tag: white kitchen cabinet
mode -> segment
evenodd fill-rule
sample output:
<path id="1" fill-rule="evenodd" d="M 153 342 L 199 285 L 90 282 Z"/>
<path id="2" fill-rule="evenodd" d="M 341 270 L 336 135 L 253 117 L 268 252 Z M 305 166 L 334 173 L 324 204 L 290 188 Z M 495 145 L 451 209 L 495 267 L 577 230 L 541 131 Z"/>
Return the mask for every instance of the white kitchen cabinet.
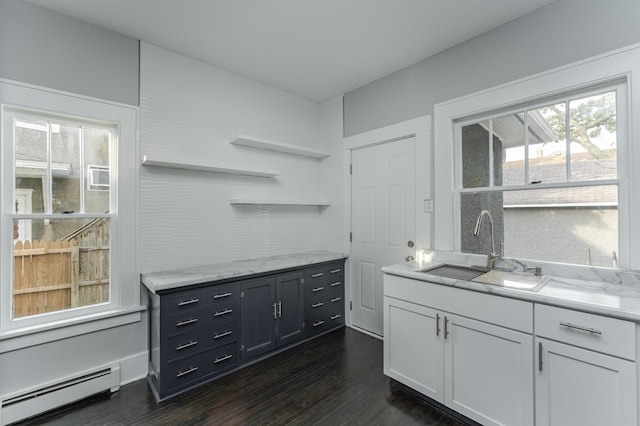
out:
<path id="1" fill-rule="evenodd" d="M 536 416 L 536 424 L 540 426 L 553 425 L 571 426 L 628 425 L 637 425 L 637 375 L 635 359 L 635 323 L 556 307 L 536 305 Z"/>
<path id="2" fill-rule="evenodd" d="M 454 410 L 485 425 L 533 425 L 533 375 L 531 367 L 533 360 L 533 339 L 531 335 L 471 319 L 445 313 L 444 365 L 445 381 L 445 405 Z"/>
<path id="3" fill-rule="evenodd" d="M 434 309 L 400 300 L 384 296 L 384 374 L 439 402 L 444 403 L 444 364 L 443 337 L 441 329 L 442 314 Z"/>
<path id="4" fill-rule="evenodd" d="M 385 274 L 384 319 L 384 371 L 386 375 L 436 401 L 484 425 L 533 425 L 533 335 L 533 307 L 530 303 L 436 285 Z"/>

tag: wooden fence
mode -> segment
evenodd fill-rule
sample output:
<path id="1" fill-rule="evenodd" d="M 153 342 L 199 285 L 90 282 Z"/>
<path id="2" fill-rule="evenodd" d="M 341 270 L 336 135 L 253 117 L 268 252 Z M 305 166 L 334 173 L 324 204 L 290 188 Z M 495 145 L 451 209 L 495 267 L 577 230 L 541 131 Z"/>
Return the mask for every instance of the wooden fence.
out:
<path id="1" fill-rule="evenodd" d="M 89 232 L 82 236 L 63 241 L 59 240 L 53 241 L 48 240 L 36 241 L 16 242 L 14 248 L 14 284 L 13 314 L 15 318 L 101 303 L 109 301 L 109 244 L 108 232 L 105 242 L 99 232 Z"/>

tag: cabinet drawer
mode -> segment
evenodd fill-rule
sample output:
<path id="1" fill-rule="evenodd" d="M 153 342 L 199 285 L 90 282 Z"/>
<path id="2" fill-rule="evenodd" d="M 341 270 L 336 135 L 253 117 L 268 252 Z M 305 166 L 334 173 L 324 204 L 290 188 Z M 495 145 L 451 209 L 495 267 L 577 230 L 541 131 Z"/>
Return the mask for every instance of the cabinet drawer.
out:
<path id="1" fill-rule="evenodd" d="M 173 389 L 189 385 L 208 375 L 215 373 L 219 373 L 225 370 L 233 368 L 237 363 L 237 345 L 233 343 L 231 344 L 170 363 L 168 369 L 169 389 Z"/>
<path id="2" fill-rule="evenodd" d="M 211 308 L 205 308 L 197 310 L 191 310 L 186 312 L 182 312 L 169 316 L 166 321 L 166 335 L 169 336 L 176 334 L 183 334 L 196 333 L 207 326 L 209 318 L 211 315 Z"/>
<path id="3" fill-rule="evenodd" d="M 635 351 L 636 347 L 635 338 L 635 323 L 627 321 L 547 305 L 535 304 L 535 335 L 544 337 L 569 344 L 635 361 L 636 356 Z"/>
<path id="4" fill-rule="evenodd" d="M 168 361 L 171 362 L 176 359 L 186 357 L 202 351 L 226 345 L 239 339 L 237 328 L 235 321 L 212 328 L 202 326 L 198 332 L 175 335 L 167 340 L 166 352 Z"/>
<path id="5" fill-rule="evenodd" d="M 193 291 L 183 292 L 173 295 L 168 296 L 162 299 L 162 307 L 163 311 L 170 315 L 181 312 L 186 312 L 201 309 L 208 305 L 208 292 L 205 288 Z"/>
<path id="6" fill-rule="evenodd" d="M 238 293 L 239 286 L 235 283 L 233 284 L 221 285 L 212 287 L 211 291 L 209 295 L 208 300 L 213 306 L 224 305 L 228 306 L 235 305 L 237 302 L 239 294 Z"/>

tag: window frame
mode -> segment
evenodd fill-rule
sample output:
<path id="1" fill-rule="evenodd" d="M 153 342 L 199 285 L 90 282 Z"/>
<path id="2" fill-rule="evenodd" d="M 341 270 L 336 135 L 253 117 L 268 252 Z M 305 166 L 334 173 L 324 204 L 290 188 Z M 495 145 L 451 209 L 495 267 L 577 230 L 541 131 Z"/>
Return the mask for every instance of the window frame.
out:
<path id="1" fill-rule="evenodd" d="M 0 234 L 2 238 L 2 247 L 0 251 L 0 352 L 6 347 L 22 347 L 42 342 L 42 336 L 5 344 L 7 339 L 27 336 L 47 331 L 92 323 L 91 330 L 103 328 L 106 324 L 100 325 L 98 320 L 105 319 L 113 326 L 114 318 L 121 317 L 121 321 L 116 319 L 115 323 L 129 323 L 140 319 L 139 315 L 128 315 L 140 311 L 139 279 L 137 260 L 137 184 L 131 184 L 137 181 L 137 132 L 138 108 L 78 95 L 0 79 L 0 121 L 2 128 L 0 135 L 3 141 L 0 156 L 3 171 L 0 175 Z M 24 215 L 14 213 L 13 198 L 15 173 L 13 157 L 13 143 L 4 143 L 6 139 L 11 138 L 13 110 L 23 110 L 56 117 L 74 117 L 85 122 L 114 123 L 117 136 L 112 154 L 117 169 L 112 169 L 111 183 L 120 182 L 120 185 L 112 185 L 112 210 L 108 215 L 111 222 L 111 275 L 110 302 L 14 319 L 11 307 L 13 297 L 12 282 L 13 240 L 10 236 L 13 219 L 64 218 L 69 219 L 69 215 L 60 214 Z M 74 334 L 70 332 L 55 332 L 47 339 L 53 340 Z M 75 218 L 105 216 L 100 214 L 73 214 Z"/>
<path id="2" fill-rule="evenodd" d="M 542 104 L 551 99 L 574 93 L 587 92 L 593 88 L 604 87 L 624 81 L 626 98 L 617 101 L 617 107 L 626 110 L 626 122 L 617 128 L 618 136 L 618 179 L 605 182 L 618 185 L 619 243 L 619 269 L 636 269 L 640 267 L 640 242 L 640 230 L 631 223 L 630 218 L 636 216 L 640 209 L 640 200 L 631 198 L 632 188 L 640 188 L 640 175 L 634 174 L 631 165 L 640 160 L 640 149 L 634 149 L 640 125 L 640 118 L 634 116 L 633 111 L 640 110 L 640 85 L 632 83 L 640 81 L 640 47 L 635 45 L 592 58 L 439 104 L 434 106 L 434 168 L 435 194 L 434 247 L 439 250 L 461 251 L 459 188 L 457 184 L 461 176 L 460 162 L 456 159 L 461 150 L 456 145 L 458 124 L 468 117 L 482 117 L 492 112 L 513 110 L 516 106 Z M 490 187 L 491 191 L 500 190 L 534 189 L 529 185 L 518 186 Z M 595 181 L 586 183 L 590 186 L 600 185 L 606 181 Z M 559 186 L 584 185 L 580 183 L 564 183 Z M 546 184 L 546 188 L 557 187 L 557 184 Z M 476 191 L 481 188 L 468 188 Z"/>

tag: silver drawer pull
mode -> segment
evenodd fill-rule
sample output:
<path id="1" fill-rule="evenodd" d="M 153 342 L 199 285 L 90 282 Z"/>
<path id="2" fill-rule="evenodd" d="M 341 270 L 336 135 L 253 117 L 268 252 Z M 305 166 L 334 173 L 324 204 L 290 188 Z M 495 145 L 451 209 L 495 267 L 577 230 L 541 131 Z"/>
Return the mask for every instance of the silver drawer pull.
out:
<path id="1" fill-rule="evenodd" d="M 176 375 L 177 378 L 181 377 L 188 374 L 195 372 L 198 370 L 198 367 L 192 367 L 187 370 L 178 372 Z"/>
<path id="2" fill-rule="evenodd" d="M 316 327 L 321 325 L 325 323 L 325 321 L 318 321 L 313 323 L 313 327 Z"/>
<path id="3" fill-rule="evenodd" d="M 179 327 L 194 323 L 195 323 L 199 320 L 196 318 L 192 318 L 192 319 L 181 321 L 176 324 L 177 327 Z"/>
<path id="4" fill-rule="evenodd" d="M 312 278 L 316 278 L 320 277 L 324 275 L 323 273 L 318 273 L 316 274 L 312 274 Z"/>
<path id="5" fill-rule="evenodd" d="M 335 282 L 330 284 L 332 288 L 333 287 L 343 284 L 342 283 L 342 282 L 338 281 L 339 282 Z"/>
<path id="6" fill-rule="evenodd" d="M 341 272 L 341 269 L 334 269 L 336 270 L 331 270 L 330 273 L 332 274 Z"/>
<path id="7" fill-rule="evenodd" d="M 184 306 L 196 303 L 200 302 L 199 301 L 199 299 L 197 298 L 193 299 L 184 301 L 181 301 L 176 305 L 180 306 Z"/>
<path id="8" fill-rule="evenodd" d="M 339 314 L 335 314 L 337 315 L 331 316 L 331 320 L 335 320 L 341 318 L 341 315 Z"/>
<path id="9" fill-rule="evenodd" d="M 217 299 L 231 296 L 233 294 L 230 292 L 226 292 L 228 293 L 219 294 L 215 294 L 213 297 L 213 299 Z"/>
<path id="10" fill-rule="evenodd" d="M 187 348 L 193 346 L 197 345 L 199 343 L 196 341 L 191 341 L 191 342 L 183 344 L 180 345 L 176 347 L 176 351 L 182 350 Z"/>
<path id="11" fill-rule="evenodd" d="M 233 312 L 233 310 L 231 309 L 225 309 L 227 310 L 216 312 L 214 313 L 214 317 L 216 317 L 228 314 Z"/>
<path id="12" fill-rule="evenodd" d="M 571 329 L 574 329 L 587 332 L 594 334 L 601 335 L 602 331 L 592 328 L 585 327 L 576 325 L 566 322 L 560 322 L 560 325 Z"/>
<path id="13" fill-rule="evenodd" d="M 323 287 L 317 287 L 319 288 L 315 288 L 311 291 L 316 292 L 321 291 L 325 288 Z"/>
<path id="14" fill-rule="evenodd" d="M 230 354 L 228 354 L 220 358 L 216 358 L 214 362 L 214 364 L 216 364 L 232 358 L 234 356 Z"/>
<path id="15" fill-rule="evenodd" d="M 232 331 L 226 331 L 221 333 L 220 333 L 213 336 L 213 339 L 218 339 L 232 334 Z"/>
<path id="16" fill-rule="evenodd" d="M 337 297 L 332 299 L 331 298 L 331 302 L 336 302 L 341 300 L 343 298 L 339 297 Z"/>
<path id="17" fill-rule="evenodd" d="M 320 302 L 312 304 L 312 308 L 316 308 L 322 306 L 323 306 L 324 303 Z"/>

